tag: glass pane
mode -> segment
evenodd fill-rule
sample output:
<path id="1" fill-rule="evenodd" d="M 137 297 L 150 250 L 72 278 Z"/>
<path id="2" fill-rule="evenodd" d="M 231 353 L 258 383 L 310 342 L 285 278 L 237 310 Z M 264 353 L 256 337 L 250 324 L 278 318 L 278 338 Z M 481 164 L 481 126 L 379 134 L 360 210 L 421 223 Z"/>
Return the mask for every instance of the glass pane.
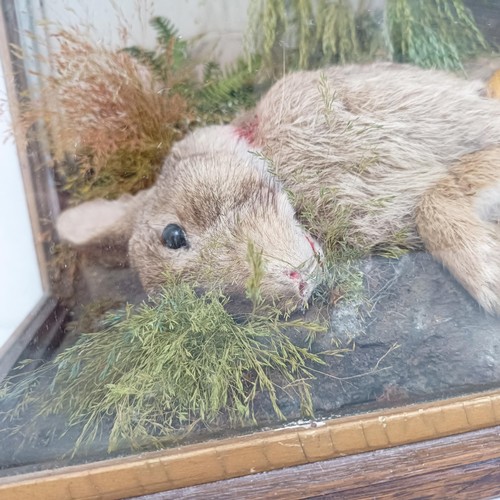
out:
<path id="1" fill-rule="evenodd" d="M 499 387 L 500 305 L 500 59 L 498 55 L 500 8 L 497 2 L 452 0 L 322 1 L 284 2 L 277 0 L 194 2 L 122 3 L 53 1 L 39 5 L 2 1 L 8 40 L 18 46 L 3 55 L 7 79 L 14 71 L 20 108 L 18 144 L 29 138 L 28 156 L 35 181 L 25 194 L 37 198 L 40 228 L 33 238 L 44 243 L 51 293 L 66 310 L 61 333 L 48 349 L 37 349 L 38 340 L 30 345 L 1 386 L 2 473 L 6 475 L 188 443 L 424 401 L 437 400 Z M 2 200 L 1 217 L 18 227 L 28 219 L 10 201 Z M 12 256 L 1 254 L 1 265 L 13 271 L 29 269 L 20 249 Z M 18 304 L 29 295 L 8 286 L 0 312 L 11 298 Z M 7 234 L 8 240 L 33 254 L 31 241 Z M 39 293 L 38 277 L 31 282 L 30 293 Z"/>
<path id="2" fill-rule="evenodd" d="M 0 348 L 6 344 L 27 315 L 31 312 L 42 297 L 43 293 L 41 280 L 23 184 L 19 162 L 15 145 L 11 141 L 0 144 L 3 168 L 3 178 L 0 188 L 0 232 L 2 236 L 2 243 L 0 257 L 0 280 L 2 284 L 0 291 Z M 7 108 L 0 118 L 0 136 L 7 134 L 9 117 Z M 0 66 L 0 94 L 5 95 L 5 89 L 3 72 Z"/>

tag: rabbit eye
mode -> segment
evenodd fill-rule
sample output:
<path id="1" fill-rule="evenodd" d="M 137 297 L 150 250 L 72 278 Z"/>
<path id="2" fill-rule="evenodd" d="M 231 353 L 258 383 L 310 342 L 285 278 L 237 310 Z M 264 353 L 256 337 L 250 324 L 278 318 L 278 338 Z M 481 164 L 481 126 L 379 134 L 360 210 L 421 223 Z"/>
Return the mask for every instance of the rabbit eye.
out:
<path id="1" fill-rule="evenodd" d="M 163 229 L 161 237 L 162 244 L 167 247 L 174 250 L 178 249 L 182 247 L 187 247 L 188 245 L 185 233 L 182 227 L 176 224 L 169 224 Z"/>

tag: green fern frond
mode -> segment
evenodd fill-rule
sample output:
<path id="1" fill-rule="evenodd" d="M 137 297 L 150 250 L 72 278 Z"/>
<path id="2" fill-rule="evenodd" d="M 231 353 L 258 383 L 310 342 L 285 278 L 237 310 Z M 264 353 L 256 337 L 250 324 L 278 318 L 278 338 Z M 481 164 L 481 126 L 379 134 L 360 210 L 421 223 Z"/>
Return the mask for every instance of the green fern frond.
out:
<path id="1" fill-rule="evenodd" d="M 161 76 L 164 70 L 163 63 L 156 52 L 151 50 L 147 50 L 142 48 L 138 46 L 130 46 L 121 50 L 129 54 L 139 62 L 144 65 L 150 68 L 156 76 Z"/>
<path id="2" fill-rule="evenodd" d="M 160 47 L 167 49 L 172 39 L 172 38 L 177 39 L 178 37 L 178 31 L 174 24 L 168 19 L 164 17 L 160 16 L 154 16 L 150 21 L 150 25 L 155 29 L 157 42 Z"/>
<path id="3" fill-rule="evenodd" d="M 151 19 L 150 24 L 155 30 L 157 35 L 157 42 L 159 47 L 166 56 L 166 60 L 169 66 L 174 69 L 178 68 L 186 61 L 187 55 L 187 42 L 181 39 L 178 34 L 178 30 L 170 20 L 164 17 L 158 16 Z"/>
<path id="4" fill-rule="evenodd" d="M 157 37 L 157 47 L 155 51 L 147 50 L 137 46 L 128 47 L 122 50 L 131 55 L 141 63 L 149 67 L 153 72 L 155 76 L 165 83 L 170 85 L 171 76 L 187 62 L 187 42 L 181 39 L 178 35 L 177 29 L 169 19 L 158 16 L 151 19 L 150 25 L 155 29 Z"/>
<path id="5" fill-rule="evenodd" d="M 219 79 L 223 76 L 222 70 L 220 64 L 214 61 L 208 61 L 204 66 L 203 78 L 203 82 L 206 84 Z"/>
<path id="6" fill-rule="evenodd" d="M 223 71 L 218 64 L 214 63 L 207 64 L 205 68 L 205 76 L 203 86 L 197 94 L 194 104 L 201 114 L 216 115 L 218 120 L 226 121 L 232 118 L 237 110 L 250 108 L 256 101 L 255 76 L 254 71 L 250 70 L 247 64 L 244 60 L 239 60 L 235 65 Z M 254 62 L 254 67 L 259 64 Z"/>

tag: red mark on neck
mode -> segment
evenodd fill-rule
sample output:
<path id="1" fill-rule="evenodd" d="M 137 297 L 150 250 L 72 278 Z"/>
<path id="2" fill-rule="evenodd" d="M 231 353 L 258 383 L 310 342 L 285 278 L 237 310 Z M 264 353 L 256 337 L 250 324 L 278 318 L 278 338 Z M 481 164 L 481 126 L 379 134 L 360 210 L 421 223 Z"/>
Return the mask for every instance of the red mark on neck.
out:
<path id="1" fill-rule="evenodd" d="M 312 249 L 314 254 L 316 255 L 318 254 L 315 243 L 314 242 L 310 237 L 306 236 L 306 239 L 310 245 Z"/>
<path id="2" fill-rule="evenodd" d="M 256 138 L 258 126 L 258 119 L 256 115 L 249 121 L 243 123 L 236 127 L 236 133 L 238 137 L 243 139 L 251 145 L 255 145 Z"/>
<path id="3" fill-rule="evenodd" d="M 313 239 L 306 235 L 306 239 L 311 247 L 313 251 L 315 257 L 317 261 L 321 268 L 325 267 L 324 266 L 324 263 L 322 258 L 322 254 L 321 250 L 318 250 L 318 246 L 316 244 Z"/>

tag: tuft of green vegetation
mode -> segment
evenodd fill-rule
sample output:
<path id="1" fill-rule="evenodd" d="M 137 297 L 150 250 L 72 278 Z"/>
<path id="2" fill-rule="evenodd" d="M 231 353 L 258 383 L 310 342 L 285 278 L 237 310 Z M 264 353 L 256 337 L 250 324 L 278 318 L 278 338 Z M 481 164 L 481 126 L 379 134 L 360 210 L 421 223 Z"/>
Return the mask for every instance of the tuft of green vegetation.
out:
<path id="1" fill-rule="evenodd" d="M 399 62 L 410 62 L 426 68 L 439 68 L 449 70 L 463 70 L 462 61 L 488 48 L 488 44 L 477 26 L 471 13 L 465 6 L 462 0 L 428 0 L 424 2 L 417 0 L 387 0 L 385 19 L 388 47 L 393 60 Z"/>
<path id="2" fill-rule="evenodd" d="M 108 314 L 99 332 L 82 334 L 76 344 L 62 352 L 54 359 L 26 374 L 24 369 L 32 363 L 28 359 L 16 368 L 21 371 L 7 378 L 0 387 L 0 398 L 12 408 L 1 415 L 4 422 L 10 422 L 6 432 L 13 429 L 30 440 L 29 422 L 16 428 L 18 419 L 29 409 L 38 419 L 60 414 L 67 416 L 67 429 L 76 426 L 82 430 L 74 446 L 74 452 L 100 435 L 106 422 L 112 421 L 108 450 L 117 450 L 124 446 L 135 448 L 160 446 L 174 436 L 198 426 L 214 424 L 223 420 L 228 426 L 254 422 L 254 399 L 259 392 L 266 391 L 278 418 L 285 419 L 278 402 L 281 391 L 300 397 L 304 416 L 312 416 L 313 411 L 308 380 L 314 378 L 308 366 L 325 364 L 321 358 L 304 347 L 296 346 L 287 335 L 291 329 L 304 330 L 312 335 L 325 329 L 323 325 L 288 319 L 280 320 L 278 314 L 270 310 L 265 314 L 252 314 L 238 322 L 224 308 L 228 299 L 217 291 L 209 291 L 199 296 L 191 286 L 171 280 L 156 295 L 136 308 L 130 307 Z M 340 350 L 328 354 L 339 355 Z"/>
<path id="3" fill-rule="evenodd" d="M 179 37 L 177 29 L 168 19 L 161 17 L 155 17 L 151 19 L 150 24 L 156 33 L 157 47 L 153 50 L 147 50 L 137 46 L 122 49 L 150 69 L 157 79 L 187 100 L 193 113 L 192 123 L 198 125 L 205 125 L 215 123 L 228 123 L 240 110 L 249 108 L 255 104 L 257 96 L 256 91 L 256 75 L 255 70 L 260 64 L 259 56 L 252 57 L 248 62 L 242 59 L 237 60 L 232 66 L 223 70 L 218 63 L 212 61 L 206 62 L 202 82 L 195 77 L 194 72 L 195 61 L 190 57 L 187 42 Z"/>
<path id="4" fill-rule="evenodd" d="M 125 48 L 123 50 L 145 65 L 150 67 L 158 79 L 165 83 L 175 84 L 180 70 L 186 69 L 186 63 L 188 59 L 187 42 L 180 37 L 177 29 L 169 19 L 159 16 L 155 16 L 150 20 L 150 24 L 156 32 L 156 37 L 157 45 L 155 50 L 148 50 L 138 46 L 133 46 Z"/>
<path id="5" fill-rule="evenodd" d="M 349 301 L 364 302 L 364 279 L 363 274 L 359 269 L 359 261 L 370 253 L 370 248 L 362 245 L 361 241 L 357 241 L 351 222 L 351 209 L 338 204 L 334 190 L 321 188 L 319 204 L 313 204 L 306 197 L 292 196 L 293 202 L 297 208 L 297 212 L 299 219 L 309 233 L 321 240 L 324 253 L 324 275 L 322 281 L 323 286 L 318 289 L 317 297 L 324 300 L 324 289 L 326 288 L 328 295 L 333 288 L 337 297 Z"/>
<path id="6" fill-rule="evenodd" d="M 195 63 L 188 51 L 188 43 L 179 37 L 177 30 L 167 18 L 153 17 L 150 23 L 157 36 L 157 45 L 154 51 L 135 46 L 115 51 L 89 39 L 86 30 L 75 28 L 61 29 L 52 35 L 58 40 L 58 49 L 53 52 L 54 75 L 38 74 L 41 84 L 38 98 L 23 101 L 21 114 L 25 132 L 37 121 L 44 122 L 48 127 L 58 186 L 71 204 L 98 197 L 113 199 L 124 193 L 134 193 L 153 184 L 174 141 L 179 140 L 191 127 L 213 123 L 227 123 L 241 110 L 254 106 L 256 98 L 256 73 L 242 60 L 223 70 L 214 62 L 207 63 L 203 81 L 197 78 L 194 71 Z M 257 67 L 259 58 L 255 56 L 252 63 Z"/>
<path id="7" fill-rule="evenodd" d="M 349 0 L 293 0 L 289 2 L 282 0 L 251 0 L 248 13 L 249 21 L 246 34 L 246 46 L 249 53 L 260 55 L 264 72 L 273 77 L 280 76 L 284 73 L 298 69 L 311 69 L 326 65 L 367 60 L 373 57 L 381 43 L 381 34 L 376 21 L 367 8 L 367 2 L 362 1 L 356 10 Z"/>
<path id="8" fill-rule="evenodd" d="M 248 13 L 249 21 L 246 37 L 248 53 L 261 54 L 263 66 L 267 73 L 274 76 L 298 69 L 312 69 L 331 64 L 343 64 L 351 62 L 364 62 L 382 58 L 402 62 L 408 62 L 422 66 L 453 70 L 460 70 L 465 59 L 488 49 L 488 45 L 469 11 L 461 0 L 387 0 L 383 11 L 374 7 L 370 0 L 363 0 L 355 6 L 351 0 L 251 0 Z"/>
<path id="9" fill-rule="evenodd" d="M 373 246 L 366 241 L 361 234 L 357 233 L 352 223 L 354 214 L 352 207 L 343 205 L 338 202 L 335 189 L 320 187 L 317 201 L 311 201 L 309 196 L 288 192 L 291 202 L 296 208 L 298 218 L 306 230 L 321 242 L 324 253 L 324 271 L 321 285 L 314 296 L 321 301 L 334 302 L 341 300 L 361 304 L 365 304 L 368 299 L 365 295 L 364 275 L 360 268 L 360 261 L 370 255 L 378 255 L 388 258 L 398 258 L 407 253 L 411 247 L 408 230 L 402 230 L 395 232 L 387 242 L 380 246 Z M 387 202 L 387 199 L 376 199 L 357 210 L 373 210 Z M 355 165 L 351 168 L 360 169 L 360 165 Z M 371 161 L 371 156 L 365 161 Z"/>
<path id="10" fill-rule="evenodd" d="M 264 268 L 262 256 L 262 251 L 257 251 L 253 242 L 251 240 L 248 242 L 247 255 L 247 259 L 250 265 L 251 272 L 245 288 L 247 298 L 252 302 L 254 315 L 258 308 L 262 306 L 263 302 L 261 291 L 261 285 L 264 274 Z"/>

